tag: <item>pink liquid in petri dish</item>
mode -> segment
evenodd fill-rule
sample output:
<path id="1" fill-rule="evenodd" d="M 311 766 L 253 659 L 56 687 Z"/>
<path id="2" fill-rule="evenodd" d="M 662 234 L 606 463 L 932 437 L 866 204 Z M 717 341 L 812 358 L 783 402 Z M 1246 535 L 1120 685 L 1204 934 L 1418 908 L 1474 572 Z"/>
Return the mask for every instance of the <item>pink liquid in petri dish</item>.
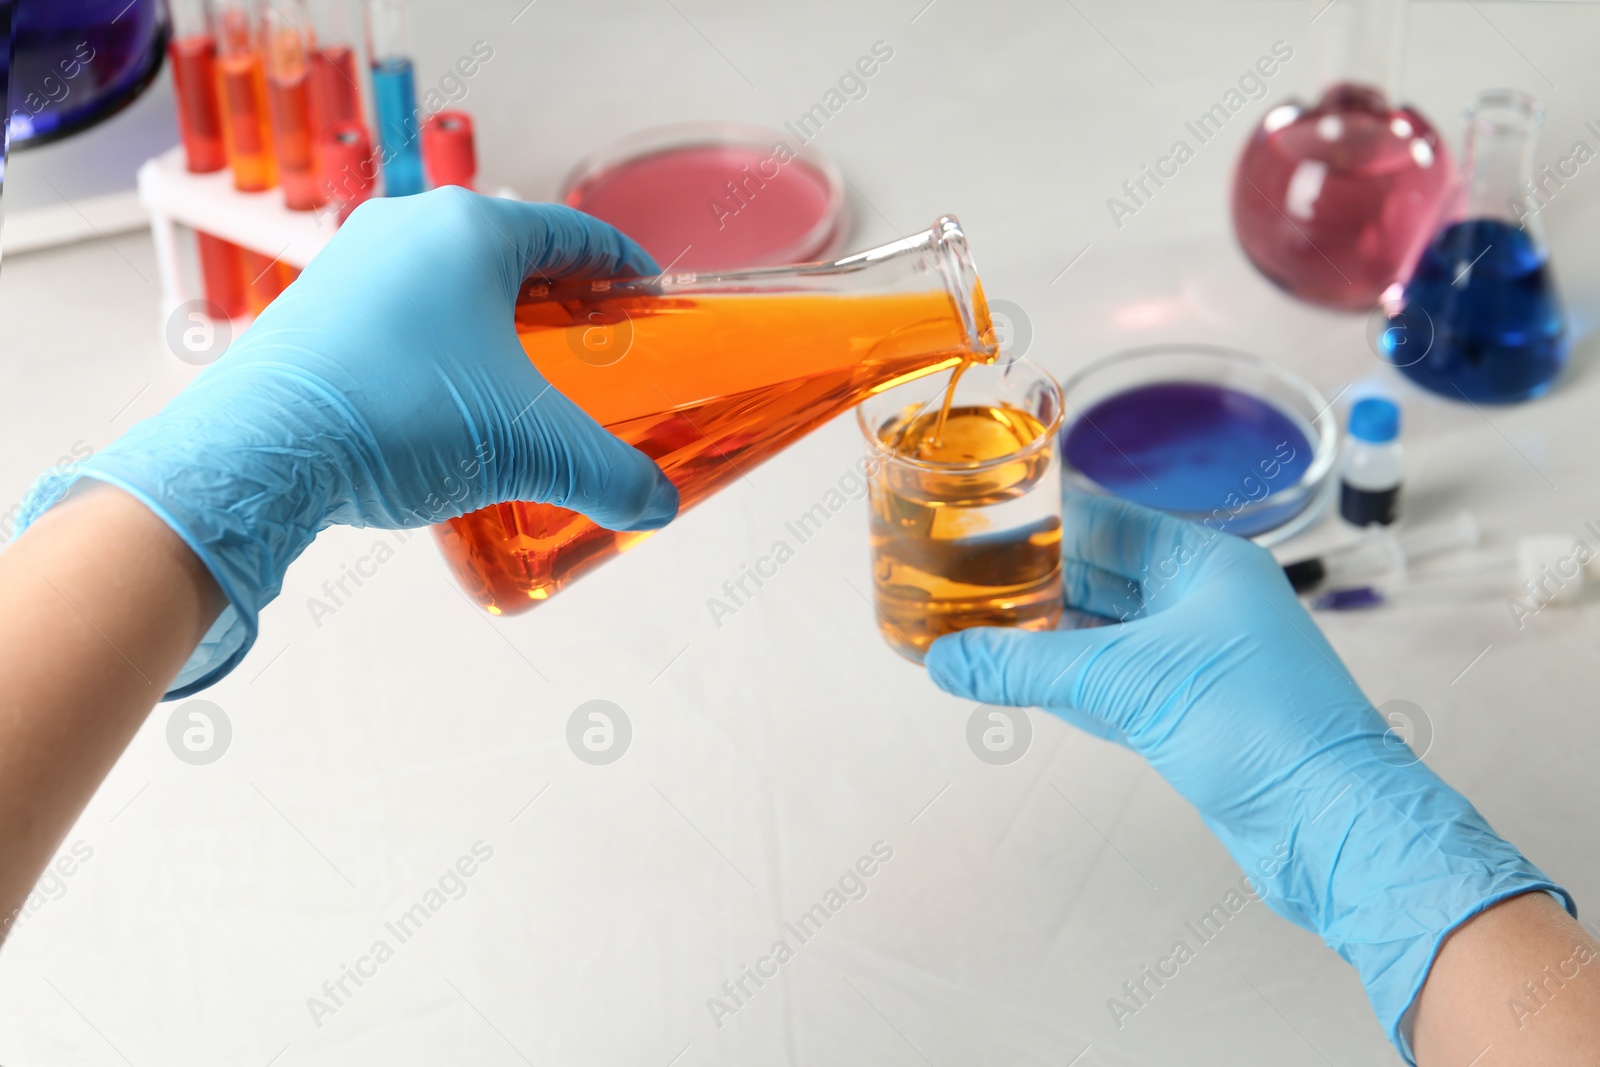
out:
<path id="1" fill-rule="evenodd" d="M 823 256 L 838 227 L 827 177 L 817 168 L 794 156 L 780 165 L 770 146 L 701 143 L 669 148 L 621 161 L 585 180 L 566 195 L 565 203 L 610 223 L 639 242 L 664 268 L 671 264 L 674 270 L 703 270 L 779 265 L 809 261 Z"/>
<path id="2" fill-rule="evenodd" d="M 1389 107 L 1381 93 L 1358 85 L 1336 85 L 1309 111 L 1289 105 L 1271 110 L 1246 146 L 1235 174 L 1232 203 L 1235 232 L 1246 255 L 1267 278 L 1300 299 L 1337 309 L 1373 308 L 1388 287 L 1403 281 L 1431 235 L 1442 203 L 1453 187 L 1453 171 L 1448 151 L 1429 122 L 1414 109 Z"/>

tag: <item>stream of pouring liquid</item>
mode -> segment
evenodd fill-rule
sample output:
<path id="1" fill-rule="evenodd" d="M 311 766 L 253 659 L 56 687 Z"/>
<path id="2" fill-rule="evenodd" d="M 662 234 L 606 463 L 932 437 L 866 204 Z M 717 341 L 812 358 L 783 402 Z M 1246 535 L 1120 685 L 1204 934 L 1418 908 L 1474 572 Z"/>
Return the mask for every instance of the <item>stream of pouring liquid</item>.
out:
<path id="1" fill-rule="evenodd" d="M 975 358 L 948 294 L 938 290 L 915 293 L 767 293 L 666 296 L 636 295 L 527 302 L 518 306 L 517 327 L 523 347 L 548 381 L 614 433 L 654 458 L 679 489 L 682 507 L 688 508 L 813 429 L 877 392 L 940 370 L 955 368 Z M 434 528 L 444 554 L 465 591 L 494 615 L 522 612 L 649 535 L 604 530 L 580 514 L 554 505 L 517 502 L 488 507 Z M 992 333 L 980 292 L 979 312 L 986 334 Z"/>

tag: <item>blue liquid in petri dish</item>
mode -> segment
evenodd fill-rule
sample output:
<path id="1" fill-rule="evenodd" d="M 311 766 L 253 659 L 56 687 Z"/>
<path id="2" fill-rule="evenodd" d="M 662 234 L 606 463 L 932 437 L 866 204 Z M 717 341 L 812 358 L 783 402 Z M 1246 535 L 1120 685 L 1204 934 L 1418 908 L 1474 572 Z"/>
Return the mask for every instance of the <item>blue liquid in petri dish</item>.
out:
<path id="1" fill-rule="evenodd" d="M 1546 251 L 1518 227 L 1497 220 L 1479 219 L 1454 223 L 1440 232 L 1428 245 L 1404 291 L 1404 310 L 1390 319 L 1380 343 L 1389 361 L 1415 382 L 1446 397 L 1482 402 L 1515 402 L 1546 393 L 1568 361 L 1568 338 L 1560 299 L 1555 290 Z"/>
<path id="2" fill-rule="evenodd" d="M 1299 513 L 1309 502 L 1302 499 L 1255 511 L 1245 506 L 1297 485 L 1312 462 L 1314 447 L 1299 421 L 1271 402 L 1242 391 L 1202 382 L 1170 381 L 1135 387 L 1098 401 L 1063 430 L 1061 444 L 1066 463 L 1110 495 L 1192 518 L 1211 517 L 1210 526 L 1248 537 L 1275 528 Z"/>
<path id="3" fill-rule="evenodd" d="M 381 150 L 382 171 L 386 196 L 405 196 L 424 192 L 424 184 L 412 63 L 407 59 L 378 61 L 372 65 L 371 76 Z"/>

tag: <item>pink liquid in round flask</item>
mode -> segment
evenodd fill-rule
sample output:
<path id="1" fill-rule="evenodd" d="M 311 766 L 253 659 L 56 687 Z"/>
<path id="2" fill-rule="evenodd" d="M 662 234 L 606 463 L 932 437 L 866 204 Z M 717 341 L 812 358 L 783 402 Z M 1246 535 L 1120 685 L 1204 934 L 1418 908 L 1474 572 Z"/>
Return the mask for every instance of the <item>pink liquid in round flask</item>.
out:
<path id="1" fill-rule="evenodd" d="M 1245 148 L 1234 176 L 1232 211 L 1236 235 L 1247 256 L 1267 278 L 1301 300 L 1335 308 L 1357 310 L 1375 307 L 1384 293 L 1402 283 L 1428 239 L 1454 180 L 1448 150 L 1428 120 L 1411 107 L 1391 107 L 1381 91 L 1358 84 L 1340 83 L 1327 90 L 1313 108 L 1287 103 L 1269 111 Z"/>

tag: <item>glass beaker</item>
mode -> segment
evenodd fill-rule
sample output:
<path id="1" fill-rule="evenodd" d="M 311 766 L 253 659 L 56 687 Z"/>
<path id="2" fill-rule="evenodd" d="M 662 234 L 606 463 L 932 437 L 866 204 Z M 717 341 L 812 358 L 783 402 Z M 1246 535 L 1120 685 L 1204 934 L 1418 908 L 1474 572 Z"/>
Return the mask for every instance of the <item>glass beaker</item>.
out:
<path id="1" fill-rule="evenodd" d="M 684 509 L 828 420 L 885 388 L 969 361 L 991 360 L 997 349 L 987 306 L 959 222 L 948 215 L 924 232 L 833 262 L 714 273 L 678 273 L 643 279 L 524 283 L 515 318 L 522 345 L 545 378 L 607 428 L 655 459 L 679 489 Z M 650 535 L 603 530 L 578 513 L 551 504 L 497 504 L 434 528 L 442 549 L 462 587 L 492 614 L 515 614 L 552 595 L 582 574 Z"/>
<path id="2" fill-rule="evenodd" d="M 1448 150 L 1429 121 L 1413 107 L 1393 103 L 1404 31 L 1405 0 L 1316 0 L 1323 61 L 1317 73 L 1320 96 L 1309 106 L 1294 98 L 1269 110 L 1247 143 L 1236 168 L 1231 200 L 1236 237 L 1248 258 L 1270 280 L 1297 298 L 1329 307 L 1358 310 L 1376 307 L 1385 291 L 1397 290 L 1430 234 L 1453 181 Z"/>
<path id="3" fill-rule="evenodd" d="M 918 664 L 933 641 L 941 635 L 981 625 L 1047 630 L 1059 623 L 1063 606 L 1061 551 L 1061 469 L 1057 441 L 1064 406 L 1060 387 L 1047 371 L 1023 358 L 1005 365 L 964 365 L 950 372 L 959 376 L 948 399 L 949 374 L 925 378 L 876 394 L 860 406 L 857 419 L 873 453 L 868 482 L 874 604 L 882 634 L 891 647 Z"/>
<path id="4" fill-rule="evenodd" d="M 1515 402 L 1546 393 L 1567 363 L 1569 341 L 1562 304 L 1550 269 L 1534 178 L 1534 147 L 1544 111 L 1536 98 L 1514 90 L 1493 90 L 1481 94 L 1468 106 L 1461 191 L 1442 226 L 1424 251 L 1380 342 L 1386 357 L 1410 379 L 1443 396 L 1486 402 Z"/>

